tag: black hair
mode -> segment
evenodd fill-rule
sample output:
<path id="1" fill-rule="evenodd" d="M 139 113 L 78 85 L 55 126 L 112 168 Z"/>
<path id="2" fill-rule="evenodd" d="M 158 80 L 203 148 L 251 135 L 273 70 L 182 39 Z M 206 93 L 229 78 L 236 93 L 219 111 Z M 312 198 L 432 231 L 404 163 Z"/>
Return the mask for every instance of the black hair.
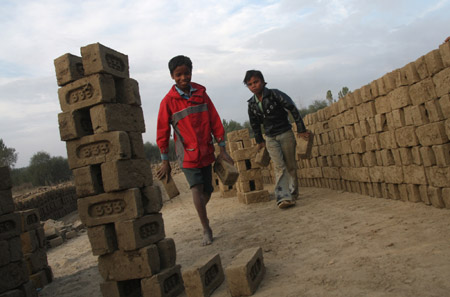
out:
<path id="1" fill-rule="evenodd" d="M 189 57 L 181 55 L 179 55 L 174 57 L 169 61 L 168 65 L 170 72 L 171 76 L 172 75 L 174 70 L 179 66 L 183 66 L 183 65 L 187 66 L 192 72 L 193 65 L 192 67 L 192 62 Z"/>
<path id="2" fill-rule="evenodd" d="M 252 77 L 256 77 L 260 79 L 264 84 L 266 83 L 264 79 L 264 77 L 261 71 L 257 70 L 248 70 L 246 73 L 245 77 L 243 81 L 244 84 L 248 84 L 247 83 Z"/>

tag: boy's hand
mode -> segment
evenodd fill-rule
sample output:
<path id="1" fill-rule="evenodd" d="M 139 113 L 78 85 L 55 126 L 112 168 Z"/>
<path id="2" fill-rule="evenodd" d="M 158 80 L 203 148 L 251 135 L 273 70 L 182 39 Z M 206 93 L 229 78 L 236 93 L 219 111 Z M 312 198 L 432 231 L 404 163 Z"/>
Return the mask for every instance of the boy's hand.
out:
<path id="1" fill-rule="evenodd" d="M 307 141 L 309 139 L 311 132 L 309 131 L 304 132 L 298 133 L 298 136 L 302 138 Z"/>
<path id="2" fill-rule="evenodd" d="M 265 147 L 265 142 L 262 142 L 258 144 L 257 143 L 258 151 Z"/>
<path id="3" fill-rule="evenodd" d="M 234 160 L 231 157 L 226 151 L 224 147 L 220 147 L 220 152 L 217 158 L 217 160 L 223 159 L 224 160 L 233 165 L 234 164 Z"/>
<path id="4" fill-rule="evenodd" d="M 171 169 L 171 168 L 170 164 L 168 160 L 163 160 L 161 165 L 156 174 L 156 177 L 160 180 L 162 180 L 164 177 L 166 180 L 166 182 L 168 182 L 170 177 Z"/>

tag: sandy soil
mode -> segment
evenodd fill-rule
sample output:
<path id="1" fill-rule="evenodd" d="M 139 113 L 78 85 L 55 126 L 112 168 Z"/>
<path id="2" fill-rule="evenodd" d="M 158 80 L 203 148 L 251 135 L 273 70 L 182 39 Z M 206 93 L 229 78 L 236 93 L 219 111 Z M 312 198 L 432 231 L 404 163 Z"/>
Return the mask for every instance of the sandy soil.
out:
<path id="1" fill-rule="evenodd" d="M 262 246 L 267 273 L 254 296 L 281 297 L 314 296 L 393 296 L 450 296 L 450 211 L 424 205 L 369 197 L 326 189 L 302 188 L 300 200 L 294 208 L 283 210 L 276 208 L 274 201 L 249 205 L 240 204 L 236 198 L 220 198 L 220 193 L 214 193 L 208 208 L 209 216 L 215 239 L 211 246 L 201 247 L 201 227 L 191 200 L 191 195 L 182 173 L 175 176 L 181 195 L 165 203 L 162 211 L 165 224 L 166 236 L 174 239 L 177 247 L 177 263 L 182 265 L 182 270 L 188 267 L 201 257 L 219 253 L 224 269 L 243 248 Z M 41 297 L 101 296 L 98 284 L 102 281 L 97 269 L 97 258 L 92 256 L 86 232 L 47 253 L 56 280 L 39 292 Z M 229 296 L 226 281 L 213 294 L 213 296 Z"/>

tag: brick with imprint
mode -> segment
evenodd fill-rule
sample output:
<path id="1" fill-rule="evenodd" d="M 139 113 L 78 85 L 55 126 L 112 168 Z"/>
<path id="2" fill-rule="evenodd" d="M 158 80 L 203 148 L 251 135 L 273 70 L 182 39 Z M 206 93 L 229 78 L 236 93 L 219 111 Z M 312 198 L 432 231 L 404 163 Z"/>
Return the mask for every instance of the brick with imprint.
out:
<path id="1" fill-rule="evenodd" d="M 99 256 L 98 261 L 98 268 L 101 276 L 106 280 L 123 281 L 133 279 L 139 279 L 151 277 L 160 271 L 160 265 L 157 245 L 152 244 L 138 250 L 129 252 L 118 250 L 112 253 Z"/>
<path id="2" fill-rule="evenodd" d="M 195 263 L 191 266 L 184 270 L 182 274 L 185 286 L 185 292 L 188 297 L 205 297 L 209 296 L 221 285 L 225 278 L 219 253 L 214 255 L 207 258 L 200 259 Z"/>
<path id="3" fill-rule="evenodd" d="M 96 73 L 107 73 L 119 78 L 129 78 L 129 69 L 128 56 L 108 47 L 105 46 L 99 43 L 94 43 L 80 48 L 81 52 L 83 66 L 85 75 L 88 75 Z"/>
<path id="4" fill-rule="evenodd" d="M 138 132 L 143 133 L 145 132 L 145 123 L 142 108 L 139 106 L 135 106 L 127 104 L 113 103 L 107 104 L 100 104 L 90 108 L 90 116 L 94 133 L 97 134 L 114 131 Z"/>
<path id="5" fill-rule="evenodd" d="M 114 226 L 113 222 L 109 224 L 104 224 L 96 226 L 88 227 L 87 229 L 87 233 L 90 243 L 93 256 L 94 255 L 102 255 L 106 254 L 111 253 L 118 249 L 116 235 Z"/>
<path id="6" fill-rule="evenodd" d="M 130 78 L 123 79 L 115 79 L 116 87 L 116 98 L 118 103 L 128 104 L 132 105 L 141 106 L 141 99 L 139 91 L 139 86 L 138 82 L 134 79 Z"/>
<path id="7" fill-rule="evenodd" d="M 161 271 L 161 272 L 149 278 L 145 278 L 141 280 L 141 285 L 142 297 L 174 297 L 180 295 L 184 290 L 184 284 L 180 269 L 181 267 L 180 265 L 176 265 L 171 267 Z"/>
<path id="8" fill-rule="evenodd" d="M 13 262 L 6 265 L 0 267 L 0 292 L 4 292 L 18 287 L 23 284 L 27 282 L 29 277 L 26 265 L 24 261 L 20 261 L 16 262 Z"/>
<path id="9" fill-rule="evenodd" d="M 7 214 L 0 216 L 0 240 L 9 239 L 14 237 L 19 236 L 22 230 L 21 222 L 21 218 L 19 214 L 16 212 L 12 212 L 14 213 Z"/>
<path id="10" fill-rule="evenodd" d="M 76 140 L 67 141 L 66 144 L 68 157 L 69 167 L 73 169 L 89 165 L 93 165 L 123 159 L 129 159 L 131 156 L 131 151 L 129 138 L 127 133 L 123 131 L 116 131 L 100 134 L 86 136 Z"/>
<path id="11" fill-rule="evenodd" d="M 82 198 L 87 196 L 91 196 L 100 194 L 104 192 L 103 189 L 101 172 L 100 165 L 89 165 L 83 167 L 77 168 L 72 170 L 73 174 L 77 197 Z"/>
<path id="12" fill-rule="evenodd" d="M 22 232 L 38 229 L 41 225 L 40 224 L 40 219 L 39 210 L 36 208 L 32 209 L 29 209 L 17 212 L 21 215 Z"/>
<path id="13" fill-rule="evenodd" d="M 58 121 L 60 134 L 60 138 L 62 141 L 66 141 L 83 137 L 84 136 L 93 134 L 92 124 L 89 112 L 89 109 L 78 109 L 78 110 L 63 112 L 58 114 Z"/>
<path id="14" fill-rule="evenodd" d="M 58 86 L 63 86 L 69 83 L 79 79 L 83 78 L 84 74 L 84 71 L 81 57 L 68 53 L 67 53 L 55 59 L 54 58 L 54 63 L 57 82 Z"/>
<path id="15" fill-rule="evenodd" d="M 228 287 L 232 297 L 253 295 L 264 277 L 265 269 L 262 250 L 260 246 L 255 248 L 249 248 L 241 251 L 226 268 L 225 271 Z"/>
<path id="16" fill-rule="evenodd" d="M 143 211 L 141 198 L 141 194 L 138 188 L 133 188 L 127 190 L 109 193 L 106 193 L 94 196 L 78 199 L 78 211 L 80 219 L 86 226 L 90 227 L 98 225 L 112 223 L 119 220 L 135 219 L 143 215 Z"/>
<path id="17" fill-rule="evenodd" d="M 61 110 L 64 112 L 72 111 L 93 106 L 97 104 L 111 102 L 115 102 L 115 97 L 116 97 L 114 80 L 111 75 L 95 74 L 80 79 L 66 85 L 58 89 L 58 94 Z"/>
<path id="18" fill-rule="evenodd" d="M 136 219 L 130 220 L 121 220 L 115 222 L 115 227 L 119 250 L 130 251 L 135 250 L 150 244 L 155 243 L 165 237 L 164 225 L 161 213 L 146 215 Z"/>

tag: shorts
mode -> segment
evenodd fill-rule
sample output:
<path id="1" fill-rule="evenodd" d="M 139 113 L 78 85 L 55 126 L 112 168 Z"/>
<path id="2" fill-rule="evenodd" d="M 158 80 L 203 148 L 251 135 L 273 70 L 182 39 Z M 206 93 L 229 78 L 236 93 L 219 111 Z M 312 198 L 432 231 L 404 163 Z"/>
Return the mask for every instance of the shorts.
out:
<path id="1" fill-rule="evenodd" d="M 204 184 L 203 191 L 209 194 L 210 194 L 214 191 L 212 184 L 212 167 L 213 166 L 209 165 L 208 166 L 201 168 L 181 168 L 181 169 L 185 175 L 186 178 L 191 189 L 194 186 L 198 184 Z"/>

